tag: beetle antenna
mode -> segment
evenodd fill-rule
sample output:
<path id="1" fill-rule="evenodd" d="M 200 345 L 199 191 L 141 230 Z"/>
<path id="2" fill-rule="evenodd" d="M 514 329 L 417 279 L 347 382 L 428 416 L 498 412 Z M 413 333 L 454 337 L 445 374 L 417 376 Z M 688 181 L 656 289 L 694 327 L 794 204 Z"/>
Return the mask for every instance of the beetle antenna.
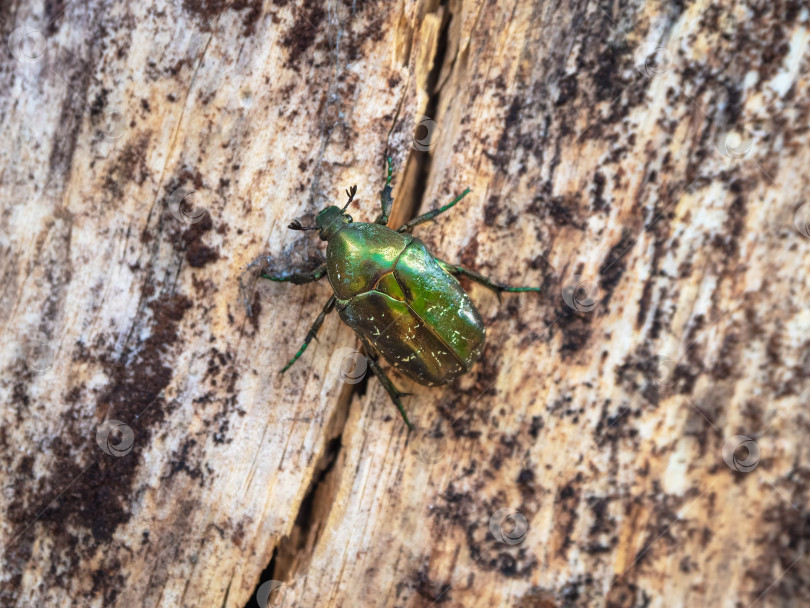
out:
<path id="1" fill-rule="evenodd" d="M 345 211 L 354 199 L 354 197 L 357 191 L 357 186 L 353 185 L 350 189 L 345 190 L 348 197 L 348 201 L 344 206 L 341 211 Z"/>
<path id="2" fill-rule="evenodd" d="M 288 228 L 294 230 L 318 230 L 318 227 L 308 227 L 304 226 L 296 219 L 289 224 Z"/>

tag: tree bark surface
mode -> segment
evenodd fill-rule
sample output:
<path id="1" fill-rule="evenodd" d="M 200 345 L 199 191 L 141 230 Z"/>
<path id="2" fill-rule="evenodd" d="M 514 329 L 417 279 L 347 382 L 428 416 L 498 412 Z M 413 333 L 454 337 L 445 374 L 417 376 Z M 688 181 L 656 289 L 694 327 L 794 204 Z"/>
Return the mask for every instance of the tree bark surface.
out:
<path id="1" fill-rule="evenodd" d="M 0 198 L 0 322 L 4 346 L 0 351 L 2 606 L 255 606 L 259 603 L 307 607 L 802 606 L 810 592 L 808 469 L 810 193 L 808 7 L 791 1 L 580 2 L 223 0 L 117 3 L 89 2 L 4 3 L 0 21 L 8 51 L 0 60 Z M 376 378 L 345 381 L 346 361 L 364 364 L 355 334 L 332 313 L 298 363 L 280 375 L 331 293 L 327 280 L 299 286 L 256 279 L 259 267 L 278 273 L 316 266 L 325 248 L 314 233 L 287 230 L 293 218 L 311 226 L 319 208 L 345 202 L 345 188 L 358 184 L 354 221 L 374 220 L 388 155 L 395 161 L 393 226 L 448 202 L 467 186 L 473 192 L 449 212 L 415 230 L 437 256 L 512 285 L 542 285 L 542 294 L 495 294 L 462 278 L 487 325 L 487 347 L 472 372 L 447 386 L 428 389 L 392 372 L 415 428 L 410 434 Z"/>

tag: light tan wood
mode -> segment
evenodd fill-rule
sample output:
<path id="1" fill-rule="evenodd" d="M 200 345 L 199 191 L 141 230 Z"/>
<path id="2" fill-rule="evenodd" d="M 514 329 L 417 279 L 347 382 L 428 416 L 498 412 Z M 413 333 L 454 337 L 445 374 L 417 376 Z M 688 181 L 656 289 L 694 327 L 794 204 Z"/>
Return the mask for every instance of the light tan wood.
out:
<path id="1" fill-rule="evenodd" d="M 788 3 L 555 3 L 532 1 L 274 2 L 17 3 L 0 9 L 7 54 L 2 57 L 0 266 L 2 495 L 0 600 L 3 606 L 251 606 L 279 580 L 270 601 L 288 606 L 629 606 L 802 606 L 807 593 L 809 341 L 808 24 L 808 10 Z M 299 346 L 330 293 L 327 281 L 300 286 L 256 280 L 249 263 L 261 257 L 274 272 L 315 264 L 324 246 L 315 235 L 286 229 L 293 218 L 309 224 L 317 211 L 359 185 L 351 213 L 358 222 L 375 217 L 387 153 L 396 160 L 394 225 L 448 201 L 467 186 L 473 193 L 438 221 L 415 230 L 437 255 L 513 285 L 542 285 L 544 293 L 495 295 L 463 279 L 487 324 L 487 349 L 473 372 L 448 387 L 429 389 L 392 374 L 416 428 L 410 436 L 379 382 L 344 383 L 339 373 L 346 356 L 360 348 L 353 332 L 332 313 L 301 360 L 282 377 L 277 373 Z M 238 289 L 241 275 L 254 315 L 248 317 Z"/>

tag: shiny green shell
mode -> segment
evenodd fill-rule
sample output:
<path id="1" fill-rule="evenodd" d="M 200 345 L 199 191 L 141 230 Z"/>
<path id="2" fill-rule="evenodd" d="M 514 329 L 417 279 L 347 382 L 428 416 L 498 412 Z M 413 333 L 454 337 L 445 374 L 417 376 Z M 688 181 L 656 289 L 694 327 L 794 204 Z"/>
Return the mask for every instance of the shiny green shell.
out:
<path id="1" fill-rule="evenodd" d="M 380 224 L 360 223 L 347 223 L 329 235 L 327 249 L 327 275 L 336 296 L 339 316 L 364 340 L 369 342 L 396 369 L 413 380 L 429 386 L 446 383 L 467 372 L 480 356 L 486 336 L 483 321 L 466 293 L 455 278 L 445 270 L 430 253 L 423 242 L 410 234 L 401 234 Z"/>

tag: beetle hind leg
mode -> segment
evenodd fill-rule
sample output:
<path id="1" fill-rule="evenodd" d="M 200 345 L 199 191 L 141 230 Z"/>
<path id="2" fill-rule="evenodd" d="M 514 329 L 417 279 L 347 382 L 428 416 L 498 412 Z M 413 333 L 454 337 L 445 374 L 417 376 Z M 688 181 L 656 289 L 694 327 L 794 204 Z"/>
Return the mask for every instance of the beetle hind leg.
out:
<path id="1" fill-rule="evenodd" d="M 541 292 L 541 287 L 518 287 L 497 283 L 486 277 L 472 270 L 463 267 L 459 265 L 454 265 L 436 258 L 436 260 L 442 268 L 451 274 L 456 275 L 463 275 L 483 285 L 489 289 L 495 292 L 500 302 L 502 292 Z"/>
<path id="2" fill-rule="evenodd" d="M 312 339 L 316 338 L 316 335 L 323 323 L 326 315 L 334 309 L 336 302 L 336 298 L 333 294 L 329 299 L 307 334 L 304 342 L 298 351 L 288 363 L 284 367 L 280 372 L 282 374 L 286 372 L 301 356 L 308 346 Z"/>
<path id="3" fill-rule="evenodd" d="M 377 378 L 388 393 L 392 401 L 399 411 L 409 431 L 413 430 L 413 426 L 410 422 L 403 406 L 400 398 L 404 396 L 410 395 L 410 393 L 405 393 L 398 390 L 393 383 L 380 366 L 376 356 L 373 352 L 373 350 L 367 342 L 363 340 L 368 358 L 369 365 Z"/>

